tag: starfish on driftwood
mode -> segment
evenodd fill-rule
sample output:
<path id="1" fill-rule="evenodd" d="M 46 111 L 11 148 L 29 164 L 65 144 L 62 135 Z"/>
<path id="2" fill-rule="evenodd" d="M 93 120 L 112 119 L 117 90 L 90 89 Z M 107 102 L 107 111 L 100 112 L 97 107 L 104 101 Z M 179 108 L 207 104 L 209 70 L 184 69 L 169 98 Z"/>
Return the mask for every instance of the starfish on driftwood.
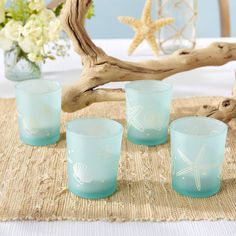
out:
<path id="1" fill-rule="evenodd" d="M 128 51 L 128 55 L 131 55 L 138 46 L 142 43 L 145 38 L 155 55 L 159 55 L 159 49 L 156 40 L 155 34 L 160 28 L 172 23 L 175 20 L 172 18 L 165 18 L 154 21 L 152 21 L 151 14 L 152 0 L 147 0 L 142 14 L 141 20 L 138 20 L 132 17 L 128 17 L 122 16 L 118 17 L 119 21 L 123 23 L 132 27 L 136 33 L 134 37 L 133 41 L 130 46 Z"/>

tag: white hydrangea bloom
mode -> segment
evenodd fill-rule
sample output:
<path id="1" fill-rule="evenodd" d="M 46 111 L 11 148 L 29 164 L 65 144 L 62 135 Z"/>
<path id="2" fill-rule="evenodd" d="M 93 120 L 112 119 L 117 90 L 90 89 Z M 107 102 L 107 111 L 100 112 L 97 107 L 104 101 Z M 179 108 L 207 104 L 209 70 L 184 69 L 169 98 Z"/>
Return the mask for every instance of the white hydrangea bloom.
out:
<path id="1" fill-rule="evenodd" d="M 16 41 L 20 40 L 21 35 L 23 28 L 22 23 L 18 21 L 11 20 L 5 25 L 4 30 L 5 28 L 5 36 L 9 39 L 13 41 L 14 41 L 18 42 Z"/>
<path id="2" fill-rule="evenodd" d="M 50 41 L 54 41 L 58 39 L 60 35 L 61 29 L 61 25 L 59 20 L 58 19 L 54 19 L 56 20 L 50 22 L 48 28 L 48 34 L 49 32 L 48 36 Z"/>
<path id="3" fill-rule="evenodd" d="M 43 27 L 42 22 L 38 19 L 36 15 L 33 15 L 27 22 L 24 26 L 23 29 L 22 33 L 24 37 L 28 37 L 35 41 L 42 36 L 43 32 Z"/>
<path id="4" fill-rule="evenodd" d="M 38 51 L 38 48 L 36 44 L 28 37 L 25 37 L 21 39 L 18 43 L 21 48 L 24 52 L 29 53 L 34 51 Z"/>
<path id="5" fill-rule="evenodd" d="M 1 31 L 0 29 L 0 48 L 6 51 L 10 50 L 13 44 L 13 41 L 6 37 L 5 34 L 5 30 L 4 27 Z"/>
<path id="6" fill-rule="evenodd" d="M 54 42 L 59 39 L 60 34 L 61 30 L 61 26 L 60 22 L 52 10 L 47 9 L 45 5 L 44 0 L 27 0 L 29 7 L 32 10 L 31 15 L 23 25 L 23 22 L 12 20 L 10 20 L 0 32 L 0 48 L 8 51 L 12 47 L 13 43 L 17 43 L 20 47 L 27 55 L 30 60 L 34 62 L 38 62 L 43 60 L 49 56 L 49 52 L 46 52 L 45 47 L 49 42 Z M 5 21 L 5 0 L 0 0 L 0 23 Z"/>
<path id="7" fill-rule="evenodd" d="M 54 12 L 50 10 L 45 8 L 46 9 L 43 9 L 39 12 L 37 16 L 39 20 L 40 19 L 44 25 L 48 25 L 48 23 L 56 19 L 56 17 L 54 13 L 52 13 Z"/>
<path id="8" fill-rule="evenodd" d="M 29 7 L 31 10 L 40 11 L 45 8 L 45 5 L 44 0 L 28 0 L 29 4 Z"/>

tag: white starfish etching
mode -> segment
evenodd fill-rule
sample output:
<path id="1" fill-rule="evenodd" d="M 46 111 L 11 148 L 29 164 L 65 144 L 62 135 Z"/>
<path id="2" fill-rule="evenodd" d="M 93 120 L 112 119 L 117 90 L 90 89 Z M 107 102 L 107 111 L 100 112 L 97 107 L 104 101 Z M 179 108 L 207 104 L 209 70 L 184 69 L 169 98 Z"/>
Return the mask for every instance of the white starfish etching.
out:
<path id="1" fill-rule="evenodd" d="M 206 145 L 203 145 L 197 155 L 194 161 L 192 161 L 179 149 L 177 149 L 177 151 L 180 157 L 188 166 L 185 168 L 181 170 L 176 173 L 176 176 L 181 176 L 185 175 L 189 173 L 193 173 L 196 189 L 199 191 L 201 191 L 201 175 L 203 171 L 206 171 L 210 169 L 216 168 L 218 165 L 215 164 L 211 165 L 203 165 L 201 162 L 204 157 L 206 148 Z"/>
<path id="2" fill-rule="evenodd" d="M 144 132 L 144 128 L 142 124 L 138 121 L 137 117 L 142 113 L 143 109 L 144 108 L 140 105 L 137 105 L 131 106 L 129 102 L 128 103 L 127 116 L 127 120 L 128 126 L 132 126 L 136 129 L 141 132 Z"/>

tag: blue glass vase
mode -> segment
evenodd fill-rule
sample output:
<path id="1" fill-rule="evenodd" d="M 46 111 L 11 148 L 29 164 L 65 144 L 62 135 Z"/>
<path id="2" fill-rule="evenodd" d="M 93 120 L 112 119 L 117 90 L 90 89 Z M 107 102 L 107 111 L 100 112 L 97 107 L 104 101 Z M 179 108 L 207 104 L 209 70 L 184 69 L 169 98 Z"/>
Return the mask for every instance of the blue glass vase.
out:
<path id="1" fill-rule="evenodd" d="M 194 197 L 208 197 L 214 195 L 220 190 L 221 178 L 221 167 L 224 159 L 224 155 L 227 132 L 227 125 L 220 121 L 206 117 L 186 117 L 178 119 L 171 123 L 170 129 L 171 135 L 171 148 L 172 170 L 172 186 L 175 191 L 183 195 Z"/>
<path id="2" fill-rule="evenodd" d="M 128 140 L 136 144 L 140 144 L 150 146 L 154 146 L 160 144 L 166 143 L 168 140 L 168 130 L 170 111 L 172 96 L 172 86 L 166 82 L 151 80 L 142 80 L 128 83 L 125 87 L 126 93 L 126 110 L 127 124 Z"/>
<path id="3" fill-rule="evenodd" d="M 119 164 L 121 146 L 123 129 L 122 125 L 112 120 L 97 118 L 80 118 L 82 119 L 75 120 L 68 123 L 66 129 L 68 163 L 68 185 L 69 191 L 78 196 L 85 198 L 95 199 L 108 197 L 114 193 L 116 189 L 117 181 L 118 164 Z"/>
<path id="4" fill-rule="evenodd" d="M 39 63 L 33 62 L 29 60 L 26 53 L 16 44 L 14 44 L 12 48 L 8 51 L 5 51 L 4 54 L 5 73 L 5 77 L 9 80 L 14 81 L 21 81 L 28 80 L 37 79 L 41 78 L 41 63 Z"/>

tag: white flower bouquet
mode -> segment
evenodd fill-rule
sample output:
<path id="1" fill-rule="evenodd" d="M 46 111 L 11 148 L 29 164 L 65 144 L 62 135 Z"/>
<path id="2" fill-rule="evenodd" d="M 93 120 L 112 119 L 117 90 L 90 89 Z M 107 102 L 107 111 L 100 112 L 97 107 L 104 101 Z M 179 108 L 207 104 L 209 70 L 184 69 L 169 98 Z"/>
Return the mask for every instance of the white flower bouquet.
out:
<path id="1" fill-rule="evenodd" d="M 60 21 L 57 17 L 58 12 L 58 8 L 55 9 L 55 11 L 47 9 L 44 0 L 12 0 L 9 7 L 5 9 L 5 4 L 6 0 L 1 0 L 0 7 L 0 48 L 6 51 L 10 50 L 15 43 L 27 54 L 28 59 L 34 62 L 38 62 L 53 57 L 45 49 L 45 47 L 48 43 L 57 41 L 60 35 L 61 29 Z"/>
<path id="2" fill-rule="evenodd" d="M 30 79 L 30 74 L 27 78 L 25 74 L 27 69 L 26 63 L 32 62 L 30 70 L 27 72 L 34 73 L 36 68 L 32 68 L 32 65 L 39 67 L 40 62 L 44 62 L 47 58 L 52 59 L 56 59 L 51 50 L 48 50 L 47 44 L 52 43 L 58 44 L 60 35 L 62 28 L 58 16 L 62 8 L 62 4 L 58 5 L 54 10 L 47 9 L 46 5 L 44 0 L 10 0 L 6 5 L 6 0 L 0 0 L 0 46 L 5 52 L 5 73 L 7 78 L 14 76 L 19 77 L 19 65 L 15 65 L 22 59 L 24 59 L 20 66 L 21 69 L 25 69 L 24 73 L 25 79 Z M 67 43 L 58 47 L 54 46 L 53 48 L 58 48 L 60 52 L 55 52 L 56 55 L 63 56 L 67 53 L 62 51 L 69 48 Z M 9 73 L 13 73 L 13 75 L 9 75 Z M 10 55 L 14 53 L 14 56 Z"/>

